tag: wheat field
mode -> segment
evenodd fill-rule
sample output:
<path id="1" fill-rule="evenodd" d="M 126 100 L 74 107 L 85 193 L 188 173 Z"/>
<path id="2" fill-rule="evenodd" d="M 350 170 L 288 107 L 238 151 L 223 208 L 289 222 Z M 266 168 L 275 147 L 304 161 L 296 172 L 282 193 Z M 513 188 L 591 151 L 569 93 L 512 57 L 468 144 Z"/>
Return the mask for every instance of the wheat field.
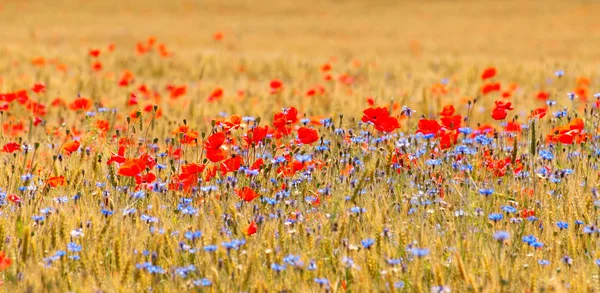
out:
<path id="1" fill-rule="evenodd" d="M 600 50 L 600 2 L 588 0 L 558 1 L 346 1 L 88 0 L 0 0 L 0 292 L 600 292 L 599 164 Z"/>

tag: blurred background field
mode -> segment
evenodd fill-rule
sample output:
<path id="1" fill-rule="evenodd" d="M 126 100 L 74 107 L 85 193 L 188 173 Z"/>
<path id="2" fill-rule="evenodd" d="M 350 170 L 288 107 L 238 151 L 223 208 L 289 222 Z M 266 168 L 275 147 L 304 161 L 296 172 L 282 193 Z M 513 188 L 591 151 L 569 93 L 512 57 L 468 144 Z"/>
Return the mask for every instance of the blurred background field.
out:
<path id="1" fill-rule="evenodd" d="M 514 98 L 529 97 L 544 88 L 553 72 L 559 68 L 595 80 L 600 57 L 600 24 L 594 18 L 600 11 L 600 2 L 583 0 L 569 1 L 370 1 L 207 1 L 193 0 L 171 1 L 125 1 L 65 0 L 61 1 L 5 0 L 0 3 L 0 53 L 12 61 L 0 64 L 0 78 L 9 79 L 19 73 L 22 84 L 34 82 L 23 65 L 36 56 L 57 59 L 59 63 L 81 69 L 80 58 L 91 48 L 102 48 L 110 44 L 116 45 L 116 57 L 102 62 L 116 76 L 133 64 L 136 43 L 154 37 L 174 55 L 168 62 L 155 61 L 136 68 L 135 73 L 146 80 L 153 78 L 189 84 L 193 99 L 205 98 L 217 85 L 225 90 L 224 98 L 227 108 L 220 104 L 215 107 L 233 112 L 248 108 L 249 114 L 272 115 L 260 109 L 270 109 L 272 103 L 283 103 L 263 96 L 266 85 L 273 78 L 283 79 L 289 90 L 284 95 L 289 104 L 303 104 L 314 115 L 350 114 L 362 110 L 366 97 L 375 97 L 379 103 L 415 101 L 423 102 L 413 106 L 422 114 L 431 114 L 440 104 L 477 98 L 481 83 L 474 83 L 483 67 L 496 66 L 503 81 L 521 85 Z M 317 102 L 304 99 L 304 92 L 327 83 L 314 71 L 327 62 L 333 64 L 332 79 L 341 80 L 349 75 L 350 86 L 327 86 L 327 99 Z M 450 81 L 446 95 L 431 98 L 435 87 L 443 80 Z M 231 103 L 240 89 L 245 89 L 246 103 Z M 90 72 L 75 70 L 69 66 L 71 75 L 87 76 Z M 51 74 L 48 78 L 65 85 L 64 78 Z M 563 88 L 575 86 L 573 77 Z M 107 96 L 120 94 L 112 91 L 103 94 Z"/>
<path id="2" fill-rule="evenodd" d="M 233 53 L 266 53 L 295 54 L 312 57 L 346 54 L 364 57 L 374 56 L 396 58 L 411 56 L 460 56 L 496 58 L 502 57 L 532 60 L 563 59 L 599 62 L 600 24 L 596 18 L 600 10 L 600 2 L 591 0 L 555 1 L 528 1 L 524 0 L 510 1 L 323 1 L 305 0 L 257 1 L 183 0 L 179 1 L 135 0 L 111 1 L 89 0 L 5 0 L 0 3 L 0 45 L 5 46 L 44 46 L 60 49 L 111 43 L 132 46 L 140 39 L 153 35 L 180 51 L 217 50 L 224 49 L 222 44 L 215 45 L 211 36 L 216 32 L 223 32 L 225 47 Z"/>

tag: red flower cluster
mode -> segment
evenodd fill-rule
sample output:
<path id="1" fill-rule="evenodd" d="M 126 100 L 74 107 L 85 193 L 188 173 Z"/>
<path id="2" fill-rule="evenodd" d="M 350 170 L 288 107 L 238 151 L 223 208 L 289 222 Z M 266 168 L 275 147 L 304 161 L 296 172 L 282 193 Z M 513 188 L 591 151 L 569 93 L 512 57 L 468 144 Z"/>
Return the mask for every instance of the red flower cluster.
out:
<path id="1" fill-rule="evenodd" d="M 362 120 L 364 122 L 370 122 L 374 124 L 376 129 L 383 132 L 388 132 L 386 133 L 392 132 L 400 127 L 399 123 L 396 117 L 391 117 L 389 113 L 387 108 L 383 107 L 378 107 L 374 108 L 368 108 L 363 111 L 363 115 Z"/>
<path id="2" fill-rule="evenodd" d="M 495 103 L 495 107 L 492 111 L 492 118 L 496 120 L 502 120 L 506 118 L 508 109 L 509 110 L 513 110 L 514 109 L 511 104 L 510 102 L 505 103 L 501 101 L 496 101 Z"/>

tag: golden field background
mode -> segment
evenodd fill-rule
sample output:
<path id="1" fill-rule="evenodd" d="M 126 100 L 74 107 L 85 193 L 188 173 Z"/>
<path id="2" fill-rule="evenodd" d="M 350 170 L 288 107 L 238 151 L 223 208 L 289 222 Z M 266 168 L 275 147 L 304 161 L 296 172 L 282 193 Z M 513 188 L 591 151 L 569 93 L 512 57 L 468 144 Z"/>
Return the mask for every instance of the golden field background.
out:
<path id="1" fill-rule="evenodd" d="M 297 54 L 309 56 L 323 56 L 346 54 L 358 56 L 403 57 L 420 51 L 425 56 L 471 56 L 495 58 L 500 57 L 534 60 L 553 58 L 596 62 L 600 56 L 600 24 L 595 18 L 600 10 L 600 2 L 588 0 L 560 1 L 352 1 L 222 1 L 214 0 L 150 1 L 46 0 L 5 0 L 0 3 L 0 38 L 2 46 L 46 46 L 58 49 L 110 43 L 127 46 L 152 35 L 178 50 L 192 51 L 218 49 L 211 37 L 215 31 L 224 31 L 226 47 L 232 52 Z"/>
<path id="2" fill-rule="evenodd" d="M 600 24 L 594 18 L 600 11 L 600 3 L 596 1 L 269 1 L 204 1 L 194 0 L 172 1 L 89 1 L 23 1 L 7 0 L 0 3 L 0 51 L 13 61 L 0 64 L 0 78 L 15 80 L 18 73 L 17 85 L 23 87 L 35 82 L 34 78 L 23 78 L 30 70 L 9 70 L 21 61 L 28 62 L 35 56 L 53 57 L 81 69 L 81 58 L 90 48 L 104 48 L 109 44 L 116 44 L 117 56 L 103 61 L 108 69 L 118 75 L 120 70 L 131 70 L 143 76 L 152 67 L 153 77 L 145 76 L 144 81 L 182 83 L 191 84 L 191 97 L 204 99 L 216 86 L 225 89 L 225 104 L 204 107 L 201 111 L 222 110 L 258 115 L 272 115 L 273 102 L 283 107 L 282 101 L 301 106 L 310 115 L 356 114 L 364 108 L 365 97 L 374 96 L 378 103 L 389 103 L 390 99 L 414 107 L 422 114 L 432 113 L 443 104 L 477 98 L 481 85 L 477 80 L 483 67 L 496 66 L 503 83 L 518 83 L 520 90 L 513 98 L 529 98 L 541 89 L 555 70 L 562 69 L 571 74 L 559 89 L 564 90 L 574 87 L 575 78 L 583 76 L 596 80 L 600 55 Z M 325 83 L 317 73 L 321 64 L 335 61 L 333 77 L 348 73 L 357 80 L 350 90 L 341 86 L 328 87 L 328 100 L 308 101 L 301 96 L 310 88 Z M 153 66 L 134 64 L 135 44 L 151 36 L 165 44 L 175 56 L 165 65 L 156 59 Z M 289 86 L 283 100 L 276 101 L 262 96 L 271 78 L 281 78 Z M 447 77 L 457 86 L 446 95 L 432 99 L 429 88 Z M 230 103 L 239 89 L 246 90 L 247 103 Z M 64 78 L 50 73 L 47 82 L 53 79 L 65 86 Z M 213 34 L 223 32 L 223 41 L 214 41 Z M 492 103 L 492 99 L 486 99 L 481 105 L 480 111 Z M 69 91 L 64 86 L 58 95 Z M 87 76 L 89 72 L 79 72 L 79 76 Z M 121 94 L 113 91 L 107 97 Z M 523 109 L 521 115 L 525 114 L 531 109 Z"/>

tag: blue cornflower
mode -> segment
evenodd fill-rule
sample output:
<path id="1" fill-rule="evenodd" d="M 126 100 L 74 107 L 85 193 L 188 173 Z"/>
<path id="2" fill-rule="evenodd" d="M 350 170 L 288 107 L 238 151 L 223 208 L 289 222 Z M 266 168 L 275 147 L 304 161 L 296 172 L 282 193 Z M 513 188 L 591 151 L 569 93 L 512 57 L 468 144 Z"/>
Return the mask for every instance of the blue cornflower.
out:
<path id="1" fill-rule="evenodd" d="M 467 135 L 472 133 L 472 129 L 467 127 L 462 127 L 458 129 L 459 132 L 463 134 Z"/>
<path id="2" fill-rule="evenodd" d="M 217 246 L 215 245 L 208 245 L 203 247 L 204 251 L 209 252 L 213 252 L 217 250 Z"/>
<path id="3" fill-rule="evenodd" d="M 488 196 L 493 194 L 494 190 L 493 188 L 482 188 L 478 190 L 481 195 Z"/>
<path id="4" fill-rule="evenodd" d="M 493 221 L 495 222 L 499 221 L 503 219 L 503 215 L 499 213 L 492 213 L 488 215 L 488 219 Z"/>
<path id="5" fill-rule="evenodd" d="M 202 235 L 203 234 L 199 231 L 194 231 L 196 232 L 190 231 L 188 231 L 184 233 L 184 237 L 189 240 L 194 240 L 201 237 Z"/>
<path id="6" fill-rule="evenodd" d="M 550 151 L 546 150 L 541 150 L 539 153 L 540 157 L 546 160 L 550 160 L 554 159 L 554 155 Z"/>
<path id="7" fill-rule="evenodd" d="M 441 160 L 435 159 L 430 159 L 426 161 L 426 165 L 427 164 L 431 166 L 436 166 L 441 165 Z"/>
<path id="8" fill-rule="evenodd" d="M 530 244 L 530 245 L 537 241 L 537 238 L 533 235 L 528 235 L 523 237 L 523 242 Z"/>
<path id="9" fill-rule="evenodd" d="M 366 211 L 366 209 L 365 208 L 357 207 L 352 207 L 350 210 L 351 212 L 356 214 L 365 213 Z"/>
<path id="10" fill-rule="evenodd" d="M 245 239 L 237 240 L 235 239 L 229 242 L 222 242 L 221 245 L 227 249 L 236 249 L 234 250 L 240 249 L 238 248 L 246 243 L 246 241 Z"/>
<path id="11" fill-rule="evenodd" d="M 144 199 L 145 197 L 145 192 L 143 191 L 137 191 L 131 195 L 135 199 Z"/>
<path id="12" fill-rule="evenodd" d="M 108 216 L 112 215 L 113 213 L 114 212 L 106 209 L 102 209 L 101 212 L 103 215 Z"/>
<path id="13" fill-rule="evenodd" d="M 68 242 L 67 249 L 71 252 L 78 252 L 82 250 L 82 246 L 77 244 L 78 243 L 71 242 L 69 244 Z"/>
<path id="14" fill-rule="evenodd" d="M 40 216 L 35 215 L 31 217 L 32 220 L 36 222 L 40 222 L 44 221 L 46 217 L 42 215 Z"/>
<path id="15" fill-rule="evenodd" d="M 517 211 L 517 209 L 515 207 L 511 206 L 502 206 L 501 208 L 504 212 L 509 213 L 516 213 Z"/>
<path id="16" fill-rule="evenodd" d="M 557 227 L 561 230 L 569 228 L 568 227 L 568 223 L 563 221 L 560 221 L 556 223 Z"/>
<path id="17" fill-rule="evenodd" d="M 212 281 L 206 278 L 202 278 L 204 279 L 200 279 L 196 280 L 193 282 L 195 286 L 197 286 L 208 287 L 212 285 Z"/>
<path id="18" fill-rule="evenodd" d="M 430 250 L 426 248 L 414 248 L 410 250 L 413 255 L 419 257 L 424 257 L 430 254 Z"/>
<path id="19" fill-rule="evenodd" d="M 500 242 L 503 242 L 509 239 L 510 237 L 510 233 L 506 231 L 498 231 L 493 234 L 494 239 L 495 239 Z"/>
<path id="20" fill-rule="evenodd" d="M 196 267 L 193 264 L 186 267 L 180 267 L 175 269 L 175 273 L 180 276 L 184 278 L 186 278 L 189 272 L 190 272 L 196 271 Z"/>
<path id="21" fill-rule="evenodd" d="M 275 263 L 274 262 L 271 266 L 271 269 L 277 272 L 280 272 L 285 270 L 286 266 L 287 265 L 282 265 Z"/>
<path id="22" fill-rule="evenodd" d="M 538 260 L 538 263 L 543 266 L 548 265 L 551 263 L 549 260 Z"/>
<path id="23" fill-rule="evenodd" d="M 594 226 L 584 226 L 583 231 L 586 234 L 590 234 L 594 233 L 596 229 L 595 228 Z"/>
<path id="24" fill-rule="evenodd" d="M 531 244 L 530 245 L 535 248 L 539 248 L 543 247 L 543 243 L 538 241 L 535 242 Z"/>
<path id="25" fill-rule="evenodd" d="M 375 240 L 371 238 L 367 238 L 369 239 L 365 239 L 361 241 L 361 245 L 366 249 L 368 249 L 372 247 L 372 246 L 375 242 Z"/>
<path id="26" fill-rule="evenodd" d="M 328 286 L 329 284 L 329 280 L 326 278 L 316 278 L 314 279 L 315 283 L 316 283 L 322 286 Z"/>
<path id="27" fill-rule="evenodd" d="M 147 271 L 152 274 L 164 274 L 165 272 L 163 268 L 159 266 L 149 266 L 148 268 L 147 266 Z"/>
<path id="28" fill-rule="evenodd" d="M 300 267 L 303 266 L 303 262 L 300 260 L 300 256 L 296 256 L 292 254 L 290 254 L 283 258 L 283 262 L 292 266 Z"/>

